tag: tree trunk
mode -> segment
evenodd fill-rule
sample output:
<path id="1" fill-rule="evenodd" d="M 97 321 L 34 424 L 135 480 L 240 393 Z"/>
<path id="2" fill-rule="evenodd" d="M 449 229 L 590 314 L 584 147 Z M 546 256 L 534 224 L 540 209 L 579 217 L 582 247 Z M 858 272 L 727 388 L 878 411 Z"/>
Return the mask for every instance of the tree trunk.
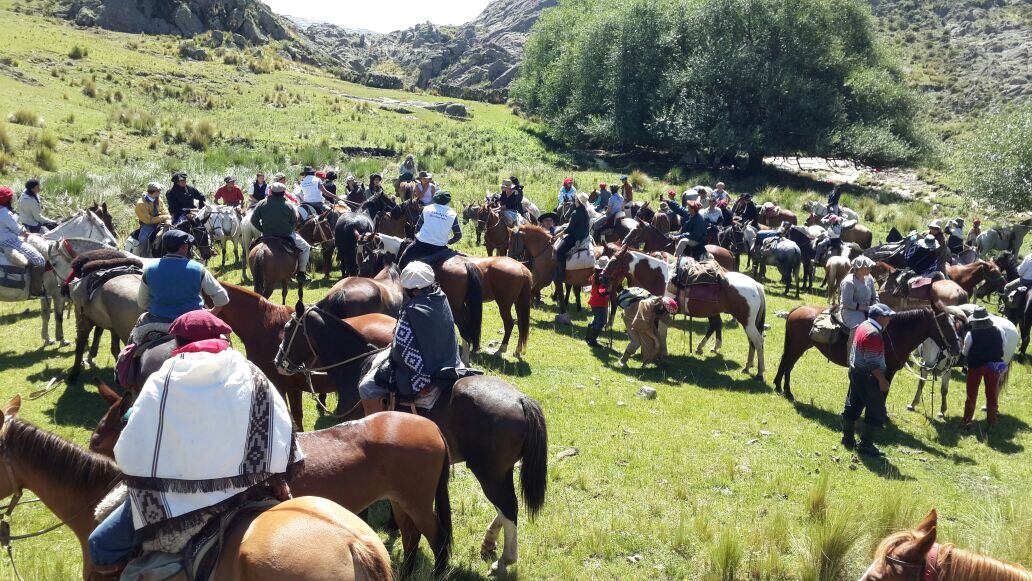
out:
<path id="1" fill-rule="evenodd" d="M 762 170 L 763 166 L 763 152 L 747 152 L 748 159 L 747 170 L 752 172 L 756 172 Z"/>

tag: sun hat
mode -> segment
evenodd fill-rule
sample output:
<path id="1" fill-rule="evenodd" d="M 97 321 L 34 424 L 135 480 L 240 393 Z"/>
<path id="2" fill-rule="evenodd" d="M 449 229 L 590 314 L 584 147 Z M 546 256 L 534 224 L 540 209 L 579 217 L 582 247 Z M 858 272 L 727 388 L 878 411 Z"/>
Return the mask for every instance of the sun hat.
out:
<path id="1" fill-rule="evenodd" d="M 993 327 L 993 323 L 990 317 L 988 310 L 983 306 L 976 306 L 967 320 L 973 329 L 981 329 Z"/>
<path id="2" fill-rule="evenodd" d="M 665 297 L 661 300 L 666 311 L 671 314 L 676 314 L 678 311 L 678 304 L 673 298 L 669 297 Z"/>
<path id="3" fill-rule="evenodd" d="M 349 174 L 346 178 L 345 182 L 346 181 L 355 181 L 356 179 L 357 178 L 353 175 Z"/>
<path id="4" fill-rule="evenodd" d="M 216 339 L 222 336 L 229 336 L 232 332 L 232 328 L 225 322 L 205 309 L 198 309 L 184 314 L 175 319 L 169 328 L 168 333 L 183 342 L 187 343 L 211 339 Z"/>
<path id="5" fill-rule="evenodd" d="M 313 167 L 311 166 L 304 166 L 304 167 L 301 173 L 306 176 L 309 175 L 314 175 L 315 171 Z"/>
<path id="6" fill-rule="evenodd" d="M 512 187 L 513 185 L 511 179 L 503 179 L 501 183 L 501 187 Z"/>
<path id="7" fill-rule="evenodd" d="M 281 180 L 286 179 L 286 174 L 282 172 L 278 172 L 273 176 L 274 180 Z"/>
<path id="8" fill-rule="evenodd" d="M 586 207 L 590 202 L 590 198 L 588 194 L 583 192 L 579 192 L 576 197 L 578 203 Z"/>
<path id="9" fill-rule="evenodd" d="M 868 313 L 868 318 L 881 317 L 891 317 L 896 314 L 890 307 L 882 303 L 876 303 L 869 308 Z"/>
<path id="10" fill-rule="evenodd" d="M 934 250 L 938 248 L 938 243 L 933 235 L 927 235 L 918 243 L 927 249 Z"/>
<path id="11" fill-rule="evenodd" d="M 931 229 L 935 229 L 942 230 L 942 225 L 941 220 L 935 219 L 928 223 L 927 228 Z"/>
<path id="12" fill-rule="evenodd" d="M 430 172 L 426 171 L 420 171 L 417 178 L 420 179 L 432 179 L 434 175 Z"/>
<path id="13" fill-rule="evenodd" d="M 856 258 L 852 261 L 851 266 L 852 270 L 867 269 L 872 269 L 875 265 L 874 260 L 866 256 L 861 255 Z"/>
<path id="14" fill-rule="evenodd" d="M 546 219 L 551 219 L 556 222 L 559 222 L 559 217 L 556 213 L 552 212 L 547 212 L 542 214 L 538 217 L 538 221 L 540 222 Z"/>
<path id="15" fill-rule="evenodd" d="M 400 277 L 401 284 L 403 288 L 411 290 L 421 289 L 431 286 L 435 281 L 435 277 L 433 269 L 426 263 L 418 261 L 413 261 L 404 268 Z"/>

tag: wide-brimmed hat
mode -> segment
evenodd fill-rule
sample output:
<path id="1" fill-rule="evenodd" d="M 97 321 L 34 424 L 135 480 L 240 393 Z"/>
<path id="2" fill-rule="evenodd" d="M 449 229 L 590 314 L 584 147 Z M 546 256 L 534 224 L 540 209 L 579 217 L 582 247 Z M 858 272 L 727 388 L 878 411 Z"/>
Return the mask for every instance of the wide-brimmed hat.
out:
<path id="1" fill-rule="evenodd" d="M 927 228 L 932 229 L 932 228 L 940 230 L 942 230 L 942 224 L 941 220 L 937 219 L 935 219 L 928 223 Z"/>
<path id="2" fill-rule="evenodd" d="M 546 219 L 551 219 L 556 222 L 559 222 L 560 220 L 559 216 L 553 212 L 547 212 L 539 216 L 538 221 L 540 222 Z"/>
<path id="3" fill-rule="evenodd" d="M 939 245 L 935 237 L 931 235 L 927 235 L 917 243 L 928 249 L 933 250 L 937 249 Z"/>
<path id="4" fill-rule="evenodd" d="M 584 192 L 579 192 L 576 197 L 577 202 L 586 207 L 590 202 L 590 198 L 588 194 Z"/>
<path id="5" fill-rule="evenodd" d="M 356 177 L 354 175 L 350 175 L 350 173 L 346 178 L 345 182 L 346 181 L 352 181 L 356 180 Z"/>
<path id="6" fill-rule="evenodd" d="M 417 179 L 432 179 L 434 175 L 430 172 L 426 171 L 420 171 L 417 177 Z"/>
<path id="7" fill-rule="evenodd" d="M 891 317 L 896 314 L 889 306 L 882 303 L 876 303 L 869 308 L 868 313 L 868 318 L 880 317 Z"/>
<path id="8" fill-rule="evenodd" d="M 852 270 L 869 269 L 873 268 L 875 264 L 874 260 L 866 256 L 861 255 L 856 258 L 851 262 L 851 266 Z"/>
<path id="9" fill-rule="evenodd" d="M 285 184 L 277 182 L 270 185 L 270 192 L 274 194 L 283 194 L 286 192 L 287 188 Z"/>
<path id="10" fill-rule="evenodd" d="M 311 166 L 304 166 L 303 170 L 302 170 L 301 174 L 306 176 L 309 175 L 313 175 L 316 173 L 314 168 Z"/>
<path id="11" fill-rule="evenodd" d="M 988 310 L 983 306 L 976 306 L 973 310 L 972 314 L 966 319 L 973 329 L 980 329 L 993 327 L 993 323 L 990 317 Z"/>

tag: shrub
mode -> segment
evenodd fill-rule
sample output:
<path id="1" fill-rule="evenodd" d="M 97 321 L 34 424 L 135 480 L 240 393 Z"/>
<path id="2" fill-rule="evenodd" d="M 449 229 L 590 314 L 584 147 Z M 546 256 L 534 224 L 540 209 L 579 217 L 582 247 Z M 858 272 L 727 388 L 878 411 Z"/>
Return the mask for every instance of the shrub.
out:
<path id="1" fill-rule="evenodd" d="M 75 60 L 79 60 L 84 58 L 88 56 L 88 49 L 84 47 L 80 47 L 79 45 L 75 45 L 71 50 L 68 55 L 69 58 Z"/>
<path id="2" fill-rule="evenodd" d="M 108 155 L 110 150 L 111 144 L 109 140 L 105 138 L 99 142 L 98 146 L 99 150 L 102 155 Z"/>
<path id="3" fill-rule="evenodd" d="M 5 124 L 0 123 L 0 151 L 9 152 L 7 153 L 13 152 L 13 145 L 11 139 L 7 133 Z"/>
<path id="4" fill-rule="evenodd" d="M 960 141 L 953 154 L 952 177 L 965 192 L 1003 212 L 1023 212 L 1032 209 L 1032 105 L 1027 105 L 1011 113 L 991 118 L 981 123 L 972 136 Z"/>
<path id="5" fill-rule="evenodd" d="M 43 124 L 43 118 L 37 113 L 27 109 L 19 109 L 9 116 L 9 121 L 16 124 L 34 127 L 41 127 Z"/>
<path id="6" fill-rule="evenodd" d="M 91 98 L 96 98 L 98 93 L 95 83 L 91 80 L 87 80 L 82 87 L 82 93 L 87 96 Z"/>
<path id="7" fill-rule="evenodd" d="M 815 520 L 822 521 L 825 519 L 827 512 L 827 497 L 830 484 L 827 470 L 824 471 L 810 490 L 805 501 L 805 506 L 809 517 Z"/>
<path id="8" fill-rule="evenodd" d="M 0 151 L 0 173 L 7 172 L 15 167 L 15 159 L 12 153 L 5 151 Z"/>
<path id="9" fill-rule="evenodd" d="M 42 169 L 46 171 L 55 171 L 57 167 L 56 159 L 52 150 L 45 148 L 41 148 L 36 151 L 35 160 L 36 164 Z"/>
<path id="10" fill-rule="evenodd" d="M 799 573 L 799 578 L 808 581 L 834 581 L 842 577 L 849 553 L 861 535 L 861 528 L 852 521 L 848 512 L 840 511 L 831 514 L 824 520 L 811 525 L 804 537 L 798 540 L 801 561 Z"/>

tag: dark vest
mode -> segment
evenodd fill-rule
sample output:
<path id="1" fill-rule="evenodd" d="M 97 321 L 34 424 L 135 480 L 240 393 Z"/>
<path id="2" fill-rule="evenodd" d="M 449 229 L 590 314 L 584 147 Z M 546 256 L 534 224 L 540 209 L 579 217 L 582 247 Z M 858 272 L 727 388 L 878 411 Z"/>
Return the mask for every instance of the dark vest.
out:
<path id="1" fill-rule="evenodd" d="M 995 361 L 1002 361 L 1003 357 L 1003 337 L 1001 332 L 995 327 L 976 329 L 971 329 L 972 343 L 967 358 L 967 363 L 969 368 L 976 368 Z"/>
<path id="2" fill-rule="evenodd" d="M 266 197 L 268 188 L 268 182 L 261 184 L 254 182 L 253 186 L 254 192 L 253 196 L 256 200 L 260 201 Z"/>
<path id="3" fill-rule="evenodd" d="M 147 267 L 145 271 L 145 278 L 150 296 L 149 313 L 169 319 L 174 319 L 185 313 L 203 308 L 204 304 L 201 297 L 201 282 L 203 275 L 203 267 L 195 261 L 180 257 L 165 257 Z"/>

